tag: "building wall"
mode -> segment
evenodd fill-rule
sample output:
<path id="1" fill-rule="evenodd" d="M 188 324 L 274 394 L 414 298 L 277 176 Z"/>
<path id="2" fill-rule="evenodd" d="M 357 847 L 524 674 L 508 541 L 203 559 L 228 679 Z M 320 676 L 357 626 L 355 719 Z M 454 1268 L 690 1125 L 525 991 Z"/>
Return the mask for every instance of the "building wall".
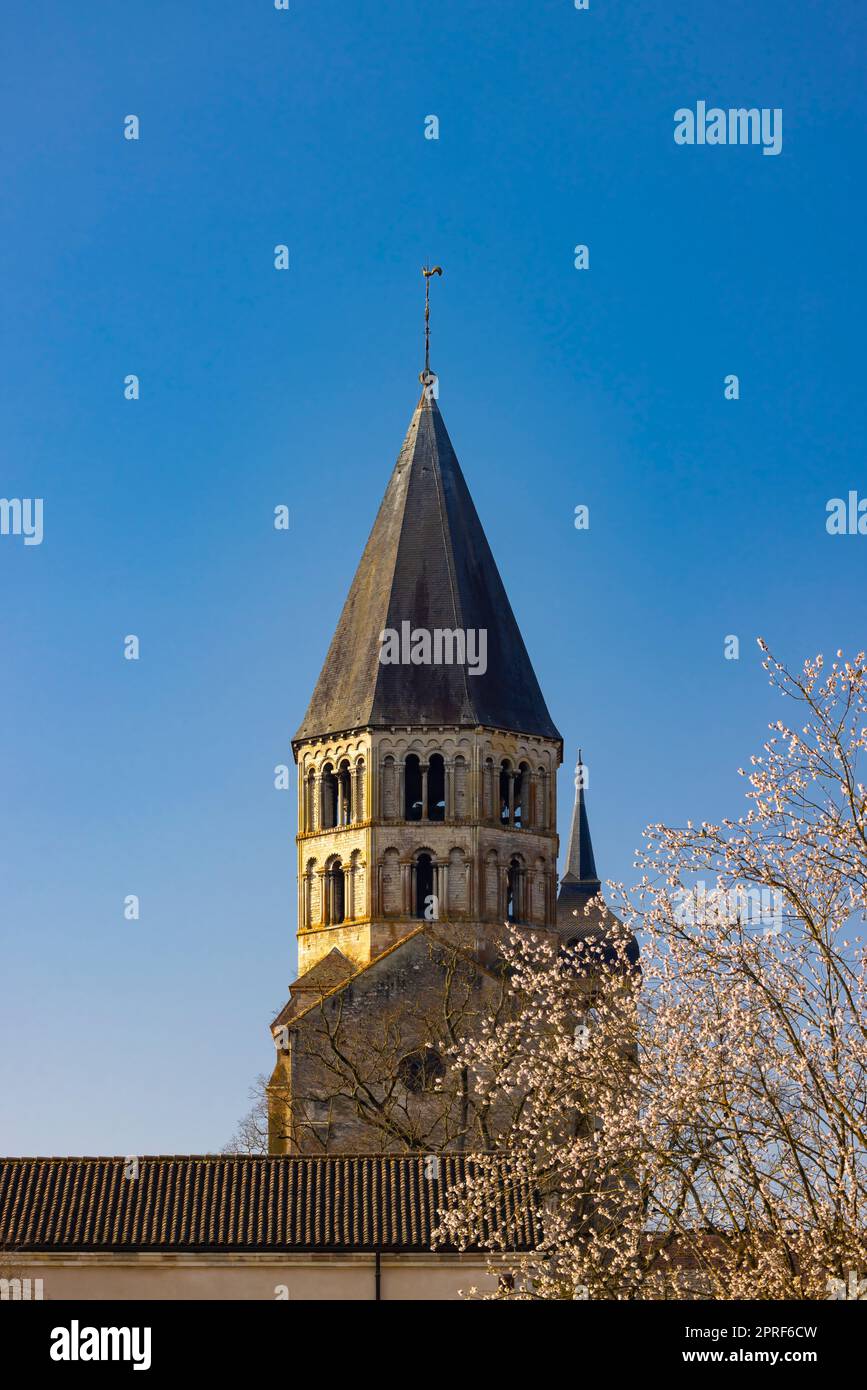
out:
<path id="1" fill-rule="evenodd" d="M 277 1290 L 285 1287 L 290 1301 L 374 1300 L 376 1296 L 376 1263 L 374 1254 L 289 1254 L 278 1258 L 273 1255 L 177 1254 L 135 1254 L 24 1255 L 16 1259 L 16 1277 L 42 1280 L 43 1300 L 174 1300 L 195 1299 L 272 1300 L 288 1296 Z M 380 1258 L 380 1300 L 453 1300 L 472 1287 L 490 1289 L 496 1285 L 484 1262 L 475 1256 L 424 1254 L 384 1254 Z"/>
<path id="2" fill-rule="evenodd" d="M 473 1036 L 479 1029 L 482 1017 L 504 1009 L 509 990 L 499 973 L 483 968 L 440 928 L 434 925 L 416 931 L 389 956 L 377 961 L 340 990 L 313 1005 L 296 1023 L 288 1025 L 287 1047 L 278 1050 L 269 1088 L 269 1151 L 273 1154 L 436 1152 L 490 1147 L 489 1139 L 476 1122 L 476 1097 L 462 1092 L 457 1072 L 446 1072 L 448 1036 Z M 442 1078 L 431 1071 L 424 1084 L 413 1090 L 406 1062 L 419 1058 L 444 1065 Z M 493 1110 L 486 1116 L 492 1128 L 499 1117 Z M 369 1103 L 375 1096 L 379 1109 Z"/>

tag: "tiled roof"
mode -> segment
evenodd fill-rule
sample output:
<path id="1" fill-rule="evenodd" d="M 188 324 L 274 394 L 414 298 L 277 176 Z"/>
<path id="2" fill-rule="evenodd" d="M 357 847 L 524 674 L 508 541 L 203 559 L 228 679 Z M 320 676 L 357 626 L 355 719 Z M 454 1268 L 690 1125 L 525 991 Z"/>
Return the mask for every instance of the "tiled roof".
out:
<path id="1" fill-rule="evenodd" d="M 126 1177 L 124 1157 L 0 1158 L 0 1250 L 73 1252 L 78 1251 L 298 1251 L 429 1250 L 440 1209 L 449 1202 L 448 1189 L 462 1179 L 472 1165 L 495 1164 L 502 1170 L 502 1203 L 489 1229 L 508 1227 L 510 1247 L 525 1248 L 533 1239 L 528 1183 L 514 1177 L 507 1157 L 443 1155 L 438 1163 L 421 1154 L 306 1157 L 224 1156 L 160 1156 L 140 1158 L 138 1177 Z"/>

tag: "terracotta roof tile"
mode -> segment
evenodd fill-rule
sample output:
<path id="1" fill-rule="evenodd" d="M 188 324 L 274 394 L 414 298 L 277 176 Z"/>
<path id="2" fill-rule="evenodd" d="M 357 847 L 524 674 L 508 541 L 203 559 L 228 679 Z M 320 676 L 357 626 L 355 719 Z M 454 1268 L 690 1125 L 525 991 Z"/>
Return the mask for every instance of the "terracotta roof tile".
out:
<path id="1" fill-rule="evenodd" d="M 427 1176 L 431 1168 L 425 1155 L 373 1155 L 297 1157 L 233 1156 L 156 1156 L 139 1158 L 139 1177 L 126 1178 L 124 1157 L 0 1158 L 0 1251 L 253 1251 L 428 1250 L 438 1221 L 438 1210 L 449 1202 L 449 1188 L 462 1180 L 473 1163 L 497 1164 L 504 1197 L 489 1226 L 509 1226 L 511 1245 L 524 1249 L 534 1236 L 529 1184 L 515 1174 L 507 1156 L 441 1155 L 438 1176 Z"/>

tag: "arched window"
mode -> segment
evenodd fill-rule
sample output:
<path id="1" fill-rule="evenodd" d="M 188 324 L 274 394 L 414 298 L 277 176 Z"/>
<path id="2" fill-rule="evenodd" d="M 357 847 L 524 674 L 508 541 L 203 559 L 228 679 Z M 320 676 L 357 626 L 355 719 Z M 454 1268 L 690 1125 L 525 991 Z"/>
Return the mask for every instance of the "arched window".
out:
<path id="1" fill-rule="evenodd" d="M 525 828 L 531 824 L 530 787 L 530 768 L 526 762 L 522 762 L 515 777 L 514 804 L 513 824 L 518 828 Z"/>
<path id="2" fill-rule="evenodd" d="M 325 905 L 326 911 L 325 920 L 328 925 L 339 925 L 345 920 L 345 881 L 343 868 L 339 859 L 335 858 L 327 862 L 325 878 Z"/>
<path id="3" fill-rule="evenodd" d="M 407 1090 L 415 1094 L 435 1089 L 437 1082 L 445 1075 L 445 1066 L 439 1053 L 434 1048 L 429 1047 L 409 1054 L 399 1061 L 397 1070 L 398 1078 Z"/>
<path id="4" fill-rule="evenodd" d="M 499 784 L 499 818 L 502 824 L 507 825 L 512 824 L 514 787 L 512 769 L 509 760 L 503 760 L 501 764 Z"/>
<path id="5" fill-rule="evenodd" d="M 337 823 L 337 781 L 332 764 L 328 762 L 323 766 L 321 780 L 321 827 L 326 829 L 335 827 Z"/>
<path id="6" fill-rule="evenodd" d="M 414 917 L 424 920 L 429 904 L 428 899 L 433 896 L 433 865 L 431 855 L 427 853 L 420 853 L 417 858 L 415 864 L 415 890 Z"/>
<path id="7" fill-rule="evenodd" d="M 519 856 L 512 856 L 507 872 L 507 897 L 506 910 L 507 920 L 511 922 L 520 922 L 526 920 L 526 915 L 524 899 L 525 876 L 523 863 Z"/>
<path id="8" fill-rule="evenodd" d="M 445 770 L 443 757 L 438 754 L 433 754 L 429 761 L 427 785 L 428 797 L 428 819 L 432 821 L 441 821 L 445 820 L 446 807 L 445 802 Z"/>
<path id="9" fill-rule="evenodd" d="M 352 807 L 351 774 L 348 760 L 344 759 L 340 764 L 336 779 L 337 785 L 337 808 L 335 825 L 344 826 L 350 823 L 353 818 Z"/>
<path id="10" fill-rule="evenodd" d="M 417 821 L 422 819 L 423 804 L 422 795 L 422 779 L 419 758 L 415 754 L 411 754 L 406 758 L 405 769 L 405 795 L 404 818 L 408 821 Z"/>

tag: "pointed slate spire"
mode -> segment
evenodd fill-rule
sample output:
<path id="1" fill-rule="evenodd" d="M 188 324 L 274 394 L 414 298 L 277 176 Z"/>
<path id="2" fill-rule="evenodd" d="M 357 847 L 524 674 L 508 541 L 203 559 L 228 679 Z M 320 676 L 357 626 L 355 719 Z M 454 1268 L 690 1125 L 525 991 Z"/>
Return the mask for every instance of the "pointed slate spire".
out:
<path id="1" fill-rule="evenodd" d="M 359 727 L 427 724 L 495 727 L 562 741 L 549 713 L 431 387 L 427 383 L 416 408 L 340 618 L 304 721 L 294 742 Z M 472 650 L 475 660 L 461 664 L 385 664 L 380 660 L 381 636 L 386 630 L 402 634 L 418 629 L 471 632 L 485 635 L 486 652 L 479 644 Z"/>
<path id="2" fill-rule="evenodd" d="M 596 869 L 584 796 L 584 767 L 581 750 L 579 750 L 575 781 L 576 790 L 564 873 L 562 877 L 558 901 L 569 895 L 574 895 L 579 892 L 589 897 L 599 891 L 601 885 Z M 564 896 L 564 887 L 569 891 Z"/>
<path id="3" fill-rule="evenodd" d="M 620 923 L 604 902 L 595 863 L 584 796 L 584 764 L 579 750 L 575 781 L 576 790 L 565 867 L 558 891 L 556 921 L 571 945 L 579 941 L 596 941 L 601 947 L 601 959 L 610 966 L 622 961 L 618 945 L 611 936 Z M 624 942 L 626 962 L 640 970 L 638 943 L 631 931 Z"/>

